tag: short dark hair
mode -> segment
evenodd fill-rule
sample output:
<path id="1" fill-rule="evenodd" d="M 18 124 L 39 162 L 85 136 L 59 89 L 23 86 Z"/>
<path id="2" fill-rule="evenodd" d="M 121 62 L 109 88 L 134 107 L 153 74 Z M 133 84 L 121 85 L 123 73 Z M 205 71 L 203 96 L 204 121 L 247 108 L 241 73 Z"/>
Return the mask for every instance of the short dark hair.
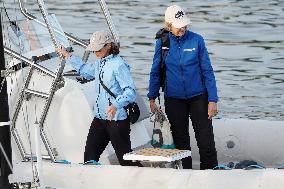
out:
<path id="1" fill-rule="evenodd" d="M 120 51 L 119 49 L 119 45 L 117 43 L 111 42 L 111 44 L 110 53 L 108 54 L 118 55 Z"/>

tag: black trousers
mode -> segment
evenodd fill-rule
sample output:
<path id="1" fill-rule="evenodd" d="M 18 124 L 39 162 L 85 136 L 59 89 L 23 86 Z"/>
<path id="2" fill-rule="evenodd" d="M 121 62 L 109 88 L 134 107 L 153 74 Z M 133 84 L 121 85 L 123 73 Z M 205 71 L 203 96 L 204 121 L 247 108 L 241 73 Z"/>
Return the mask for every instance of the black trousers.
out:
<path id="1" fill-rule="evenodd" d="M 200 159 L 200 169 L 210 169 L 214 167 L 218 164 L 213 132 L 212 121 L 208 119 L 208 103 L 207 94 L 203 94 L 186 100 L 177 99 L 173 98 L 165 98 L 165 110 L 170 123 L 174 141 L 175 145 L 177 149 L 186 150 L 191 150 L 190 144 L 189 127 L 189 116 L 190 116 L 195 134 L 197 145 L 199 149 Z M 184 169 L 192 169 L 192 161 L 191 157 L 182 159 L 182 164 Z"/>
<path id="2" fill-rule="evenodd" d="M 99 161 L 100 155 L 103 153 L 110 140 L 111 142 L 116 154 L 119 161 L 120 165 L 125 166 L 141 166 L 141 163 L 123 160 L 123 155 L 126 153 L 131 152 L 130 129 L 130 124 L 129 119 L 115 121 L 111 121 L 94 118 L 90 127 L 86 143 L 84 157 L 84 162 L 91 160 Z"/>

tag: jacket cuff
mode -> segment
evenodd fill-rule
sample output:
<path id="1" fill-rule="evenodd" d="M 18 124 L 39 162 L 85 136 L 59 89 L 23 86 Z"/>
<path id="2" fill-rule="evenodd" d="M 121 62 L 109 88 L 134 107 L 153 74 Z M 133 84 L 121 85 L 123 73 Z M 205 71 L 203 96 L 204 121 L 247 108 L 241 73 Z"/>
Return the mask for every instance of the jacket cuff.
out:
<path id="1" fill-rule="evenodd" d="M 150 100 L 154 100 L 156 99 L 152 97 L 148 97 L 149 102 Z"/>
<path id="2" fill-rule="evenodd" d="M 213 102 L 217 103 L 218 102 L 218 98 L 216 99 L 208 99 L 208 102 Z"/>

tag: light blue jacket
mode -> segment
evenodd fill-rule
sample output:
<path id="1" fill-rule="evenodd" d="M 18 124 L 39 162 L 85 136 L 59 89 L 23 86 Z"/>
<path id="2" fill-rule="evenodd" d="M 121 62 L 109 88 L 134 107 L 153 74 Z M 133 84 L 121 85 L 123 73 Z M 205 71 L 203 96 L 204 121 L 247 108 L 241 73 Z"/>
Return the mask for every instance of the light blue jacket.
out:
<path id="1" fill-rule="evenodd" d="M 95 79 L 95 87 L 96 95 L 94 96 L 95 100 L 95 104 L 93 109 L 94 117 L 105 120 L 107 120 L 106 110 L 108 106 L 113 105 L 117 108 L 117 112 L 113 119 L 114 120 L 123 120 L 127 118 L 127 113 L 123 107 L 135 100 L 136 96 L 135 86 L 133 80 L 131 76 L 130 69 L 129 65 L 118 55 L 110 55 L 102 59 L 98 60 L 93 64 L 85 64 L 82 59 L 76 56 L 72 56 L 67 59 L 66 63 L 72 65 L 80 75 L 89 80 L 91 79 Z M 109 88 L 111 92 L 115 94 L 116 98 L 112 97 L 102 86 L 99 79 L 99 74 L 104 85 Z"/>

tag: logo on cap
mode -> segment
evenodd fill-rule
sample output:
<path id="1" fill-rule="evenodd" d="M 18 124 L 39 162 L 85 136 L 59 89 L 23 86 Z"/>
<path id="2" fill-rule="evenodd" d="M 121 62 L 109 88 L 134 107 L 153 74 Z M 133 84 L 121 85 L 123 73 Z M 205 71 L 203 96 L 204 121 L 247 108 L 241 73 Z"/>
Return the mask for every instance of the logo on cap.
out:
<path id="1" fill-rule="evenodd" d="M 184 15 L 183 11 L 179 11 L 175 14 L 175 18 L 179 19 L 179 18 L 184 16 Z"/>
<path id="2" fill-rule="evenodd" d="M 106 35 L 105 37 L 106 41 L 110 40 L 111 38 L 111 36 L 110 35 Z"/>

